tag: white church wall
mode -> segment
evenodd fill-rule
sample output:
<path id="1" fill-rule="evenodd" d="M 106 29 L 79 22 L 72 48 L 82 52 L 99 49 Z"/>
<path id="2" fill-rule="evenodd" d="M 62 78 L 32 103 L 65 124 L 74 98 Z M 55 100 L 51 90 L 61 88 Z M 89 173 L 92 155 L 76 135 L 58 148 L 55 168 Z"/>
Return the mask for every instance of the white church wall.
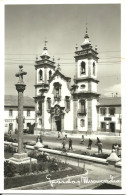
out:
<path id="1" fill-rule="evenodd" d="M 97 108 L 96 110 L 97 101 L 98 100 L 94 99 L 92 101 L 92 130 L 95 131 L 97 130 Z"/>
<path id="2" fill-rule="evenodd" d="M 64 118 L 64 129 L 67 130 L 71 130 L 72 132 L 73 128 L 73 102 L 71 99 L 70 104 L 70 111 L 67 113 L 65 113 Z"/>
<path id="3" fill-rule="evenodd" d="M 92 82 L 91 84 L 91 88 L 92 92 L 97 92 L 97 83 Z"/>

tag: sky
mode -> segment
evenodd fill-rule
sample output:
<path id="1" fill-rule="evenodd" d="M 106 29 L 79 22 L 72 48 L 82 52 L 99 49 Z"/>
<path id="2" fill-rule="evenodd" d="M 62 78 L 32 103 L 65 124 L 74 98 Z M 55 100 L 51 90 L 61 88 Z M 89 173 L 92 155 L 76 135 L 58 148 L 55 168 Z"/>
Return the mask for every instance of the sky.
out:
<path id="1" fill-rule="evenodd" d="M 35 68 L 34 66 L 36 57 L 39 57 L 42 53 L 44 45 L 44 41 L 48 40 L 47 46 L 50 56 L 55 58 L 56 66 L 58 62 L 58 58 L 60 58 L 59 62 L 61 68 L 61 72 L 67 76 L 73 78 L 75 74 L 75 66 L 76 64 L 74 58 L 75 47 L 77 43 L 79 48 L 82 43 L 83 43 L 86 30 L 86 23 L 87 23 L 89 38 L 94 48 L 97 44 L 99 54 L 98 73 L 98 80 L 100 81 L 98 85 L 98 92 L 102 95 L 111 96 L 117 92 L 120 97 L 121 79 L 121 9 L 120 4 L 69 4 L 60 4 L 62 5 L 54 4 L 45 5 L 43 4 L 40 5 L 5 5 L 5 76 L 5 94 L 12 95 L 17 95 L 15 85 L 18 80 L 15 75 L 18 71 L 18 67 L 21 63 L 27 73 L 27 75 L 23 77 L 26 84 L 25 96 L 35 97 L 35 92 L 34 88 L 35 80 Z"/>

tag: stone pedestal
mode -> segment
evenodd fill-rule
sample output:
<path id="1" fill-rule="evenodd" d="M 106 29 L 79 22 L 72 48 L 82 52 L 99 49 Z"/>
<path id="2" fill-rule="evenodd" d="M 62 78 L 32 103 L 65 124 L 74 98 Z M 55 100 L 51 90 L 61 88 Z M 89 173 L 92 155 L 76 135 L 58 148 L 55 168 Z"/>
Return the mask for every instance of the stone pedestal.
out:
<path id="1" fill-rule="evenodd" d="M 40 141 L 39 139 L 38 141 L 34 147 L 35 148 L 39 149 L 37 148 L 43 148 L 44 146 Z"/>
<path id="2" fill-rule="evenodd" d="M 114 150 L 113 150 L 109 157 L 106 159 L 109 164 L 114 165 L 121 160 L 117 155 Z"/>
<path id="3" fill-rule="evenodd" d="M 9 163 L 10 161 L 11 163 L 19 165 L 20 164 L 36 163 L 37 163 L 37 159 L 35 159 L 28 157 L 27 153 L 23 153 L 19 154 L 20 153 L 15 153 L 14 156 L 9 159 Z"/>

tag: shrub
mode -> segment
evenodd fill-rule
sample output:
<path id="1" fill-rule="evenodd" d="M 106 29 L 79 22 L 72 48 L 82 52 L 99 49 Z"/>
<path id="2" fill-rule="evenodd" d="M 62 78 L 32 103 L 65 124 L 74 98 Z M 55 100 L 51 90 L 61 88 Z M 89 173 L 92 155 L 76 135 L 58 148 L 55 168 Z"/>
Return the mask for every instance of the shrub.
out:
<path id="1" fill-rule="evenodd" d="M 45 164 L 38 164 L 38 171 L 42 171 L 40 172 L 45 171 Z"/>
<path id="2" fill-rule="evenodd" d="M 5 147 L 4 151 L 9 153 L 13 153 L 11 154 L 16 153 L 16 148 L 12 146 L 9 145 L 5 146 Z"/>
<path id="3" fill-rule="evenodd" d="M 32 172 L 34 172 L 38 171 L 38 166 L 37 168 L 38 165 L 34 163 L 31 165 Z"/>
<path id="4" fill-rule="evenodd" d="M 16 167 L 11 163 L 9 161 L 5 161 L 4 164 L 4 176 L 7 177 L 13 177 L 15 175 L 16 171 Z"/>
<path id="5" fill-rule="evenodd" d="M 30 172 L 30 164 L 20 164 L 18 167 L 18 171 L 17 172 L 21 175 L 23 175 Z"/>
<path id="6" fill-rule="evenodd" d="M 37 152 L 34 150 L 28 154 L 29 157 L 37 159 Z"/>
<path id="7" fill-rule="evenodd" d="M 55 162 L 51 162 L 48 166 L 48 170 L 49 172 L 54 171 L 56 172 L 59 168 L 58 164 Z"/>

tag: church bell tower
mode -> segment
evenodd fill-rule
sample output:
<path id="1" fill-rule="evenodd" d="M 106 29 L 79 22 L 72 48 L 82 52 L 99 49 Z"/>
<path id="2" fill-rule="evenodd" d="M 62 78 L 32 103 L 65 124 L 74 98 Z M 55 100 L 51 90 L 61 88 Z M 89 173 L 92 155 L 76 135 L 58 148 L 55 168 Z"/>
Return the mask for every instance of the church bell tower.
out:
<path id="1" fill-rule="evenodd" d="M 78 104 L 82 106 L 78 106 L 77 119 L 78 121 L 79 119 L 77 126 L 79 130 L 79 124 L 81 124 L 81 121 L 84 121 L 85 131 L 89 132 L 87 133 L 92 133 L 92 131 L 96 131 L 97 129 L 97 112 L 96 108 L 97 104 L 97 100 L 99 96 L 97 92 L 98 81 L 97 78 L 97 70 L 98 56 L 97 47 L 96 45 L 94 50 L 89 39 L 88 30 L 86 26 L 86 32 L 84 37 L 84 41 L 81 46 L 81 50 L 78 50 L 78 47 L 76 47 L 75 56 L 74 56 L 76 64 L 76 75 L 74 80 L 76 87 L 74 88 L 76 88 L 73 94 L 73 98 L 74 96 L 78 97 Z"/>

